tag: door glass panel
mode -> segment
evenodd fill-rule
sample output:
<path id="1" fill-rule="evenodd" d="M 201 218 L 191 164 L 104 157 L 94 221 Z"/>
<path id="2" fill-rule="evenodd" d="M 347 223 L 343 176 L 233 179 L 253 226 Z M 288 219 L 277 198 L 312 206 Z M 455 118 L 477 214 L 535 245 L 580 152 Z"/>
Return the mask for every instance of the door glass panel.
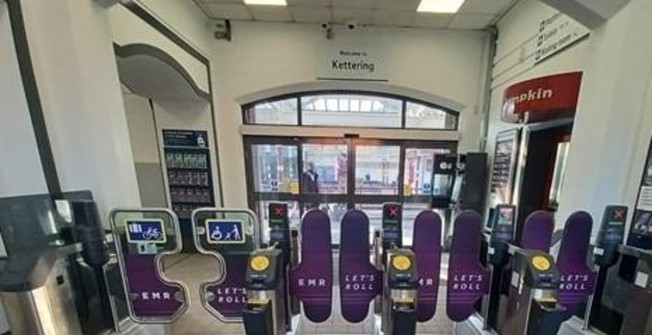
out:
<path id="1" fill-rule="evenodd" d="M 356 194 L 373 195 L 397 195 L 399 190 L 398 186 L 400 151 L 400 146 L 356 146 L 356 168 L 355 172 L 356 184 Z"/>
<path id="2" fill-rule="evenodd" d="M 270 237 L 269 234 L 269 205 L 271 201 L 259 201 L 256 206 L 257 212 L 262 229 L 261 231 L 263 235 L 263 241 L 268 242 Z M 288 213 L 290 224 L 290 229 L 299 229 L 300 225 L 301 216 L 299 204 L 298 202 L 286 201 L 288 208 Z"/>
<path id="3" fill-rule="evenodd" d="M 291 145 L 266 145 L 252 145 L 252 157 L 255 192 L 288 193 L 297 194 L 299 190 L 298 165 L 298 151 L 297 146 Z"/>
<path id="4" fill-rule="evenodd" d="M 434 154 L 440 154 L 449 153 L 451 150 L 438 148 L 428 148 L 424 149 L 418 148 L 407 148 L 405 151 L 404 189 L 404 196 L 421 195 L 429 195 L 433 194 L 433 187 L 432 183 Z"/>
<path id="5" fill-rule="evenodd" d="M 303 156 L 302 193 L 339 194 L 346 194 L 347 190 L 348 172 L 348 148 L 346 144 L 336 145 L 310 144 L 303 144 Z"/>

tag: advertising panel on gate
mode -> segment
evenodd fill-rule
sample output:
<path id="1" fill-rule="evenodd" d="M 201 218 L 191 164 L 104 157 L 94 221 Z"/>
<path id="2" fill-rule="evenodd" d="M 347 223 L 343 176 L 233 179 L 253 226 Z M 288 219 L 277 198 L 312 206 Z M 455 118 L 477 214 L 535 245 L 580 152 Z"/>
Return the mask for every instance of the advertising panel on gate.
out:
<path id="1" fill-rule="evenodd" d="M 627 244 L 631 246 L 648 250 L 652 248 L 652 142 L 648 151 L 638 192 L 638 197 L 631 226 Z"/>
<path id="2" fill-rule="evenodd" d="M 505 90 L 501 115 L 501 120 L 505 122 L 514 123 L 530 123 L 546 121 L 554 119 L 565 118 L 574 116 L 577 106 L 582 77 L 582 72 L 571 72 L 532 79 L 512 85 Z"/>

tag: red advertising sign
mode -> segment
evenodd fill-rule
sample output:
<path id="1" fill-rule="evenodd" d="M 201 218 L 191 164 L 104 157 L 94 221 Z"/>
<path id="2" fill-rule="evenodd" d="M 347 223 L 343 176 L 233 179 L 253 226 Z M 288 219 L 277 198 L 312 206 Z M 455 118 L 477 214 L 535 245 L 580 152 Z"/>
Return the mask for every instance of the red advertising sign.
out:
<path id="1" fill-rule="evenodd" d="M 576 110 L 582 76 L 582 72 L 573 72 L 537 78 L 522 82 L 509 87 L 505 90 L 504 97 L 503 108 L 501 114 L 501 120 L 505 122 L 514 123 L 529 123 L 545 121 L 559 118 L 572 117 Z"/>

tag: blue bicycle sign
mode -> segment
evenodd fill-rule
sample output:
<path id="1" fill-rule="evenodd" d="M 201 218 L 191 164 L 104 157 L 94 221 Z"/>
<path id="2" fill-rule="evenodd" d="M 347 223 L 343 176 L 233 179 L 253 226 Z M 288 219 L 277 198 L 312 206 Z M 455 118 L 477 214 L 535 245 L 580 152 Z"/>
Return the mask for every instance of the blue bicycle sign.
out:
<path id="1" fill-rule="evenodd" d="M 245 244 L 245 235 L 243 229 L 242 221 L 232 220 L 206 220 L 206 238 L 208 243 L 213 244 Z"/>
<path id="2" fill-rule="evenodd" d="M 150 219 L 142 219 L 138 220 L 127 220 L 127 239 L 129 243 L 148 243 L 165 244 L 167 241 L 164 224 L 162 220 Z"/>

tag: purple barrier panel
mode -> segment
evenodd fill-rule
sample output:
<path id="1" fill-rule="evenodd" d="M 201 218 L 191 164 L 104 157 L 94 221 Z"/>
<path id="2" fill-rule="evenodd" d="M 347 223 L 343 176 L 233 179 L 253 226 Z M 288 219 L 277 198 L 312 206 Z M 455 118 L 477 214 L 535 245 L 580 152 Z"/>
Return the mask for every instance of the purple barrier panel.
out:
<path id="1" fill-rule="evenodd" d="M 183 304 L 182 300 L 184 296 L 181 285 L 166 283 L 160 278 L 158 274 L 155 255 L 124 255 L 125 267 L 128 286 L 127 289 L 132 302 L 132 307 L 134 316 L 139 319 L 150 319 L 154 318 L 173 319 L 178 312 L 183 309 Z"/>
<path id="2" fill-rule="evenodd" d="M 587 212 L 580 211 L 571 215 L 566 222 L 559 252 L 557 259 L 557 263 L 561 277 L 561 284 L 558 293 L 559 302 L 568 309 L 575 312 L 588 298 L 592 294 L 594 287 L 596 278 L 596 274 L 587 264 L 587 255 L 589 251 L 591 233 L 593 224 L 592 217 Z"/>
<path id="3" fill-rule="evenodd" d="M 228 318 L 241 318 L 244 309 L 246 305 L 246 290 L 245 279 L 249 257 L 249 253 L 239 253 L 237 254 L 226 254 L 222 255 L 225 267 L 225 275 L 219 284 L 205 284 L 201 291 L 208 292 L 208 305 L 223 317 Z"/>
<path id="4" fill-rule="evenodd" d="M 369 220 L 366 214 L 358 210 L 351 210 L 345 214 L 341 222 L 340 249 L 339 280 L 342 316 L 347 322 L 357 323 L 363 321 L 368 315 L 370 304 L 376 296 L 382 293 L 382 272 L 370 263 L 369 230 Z"/>
<path id="5" fill-rule="evenodd" d="M 333 265 L 331 246 L 331 235 L 330 220 L 327 214 L 320 210 L 314 209 L 305 214 L 302 220 L 301 229 L 301 264 L 292 270 L 290 277 L 290 292 L 302 301 L 305 316 L 312 322 L 322 322 L 330 318 L 332 307 Z"/>
<path id="6" fill-rule="evenodd" d="M 549 253 L 552 240 L 552 236 L 554 228 L 554 219 L 551 214 L 545 211 L 535 211 L 528 216 L 524 223 L 523 231 L 519 245 L 522 249 L 529 250 L 534 250 Z M 510 282 L 506 312 L 507 316 L 515 313 L 518 306 L 519 308 L 517 299 L 518 295 L 518 288 L 515 284 Z M 511 269 L 515 268 L 514 264 L 515 260 L 513 258 Z"/>
<path id="7" fill-rule="evenodd" d="M 415 254 L 420 286 L 418 290 L 417 309 L 417 317 L 419 322 L 425 322 L 433 318 L 436 312 L 439 285 L 441 256 L 442 248 L 440 243 L 441 239 L 441 219 L 438 214 L 429 210 L 421 212 L 416 218 L 414 223 L 413 240 L 413 250 Z"/>
<path id="8" fill-rule="evenodd" d="M 482 236 L 482 217 L 474 211 L 464 211 L 455 218 L 448 272 L 447 295 L 447 315 L 452 321 L 459 322 L 465 320 L 474 313 L 474 304 L 489 291 L 489 271 L 479 261 Z"/>
<path id="9" fill-rule="evenodd" d="M 550 213 L 543 211 L 536 211 L 529 215 L 525 221 L 520 243 L 520 248 L 527 250 L 536 250 L 549 253 L 552 239 L 552 235 L 554 228 L 554 220 Z"/>

